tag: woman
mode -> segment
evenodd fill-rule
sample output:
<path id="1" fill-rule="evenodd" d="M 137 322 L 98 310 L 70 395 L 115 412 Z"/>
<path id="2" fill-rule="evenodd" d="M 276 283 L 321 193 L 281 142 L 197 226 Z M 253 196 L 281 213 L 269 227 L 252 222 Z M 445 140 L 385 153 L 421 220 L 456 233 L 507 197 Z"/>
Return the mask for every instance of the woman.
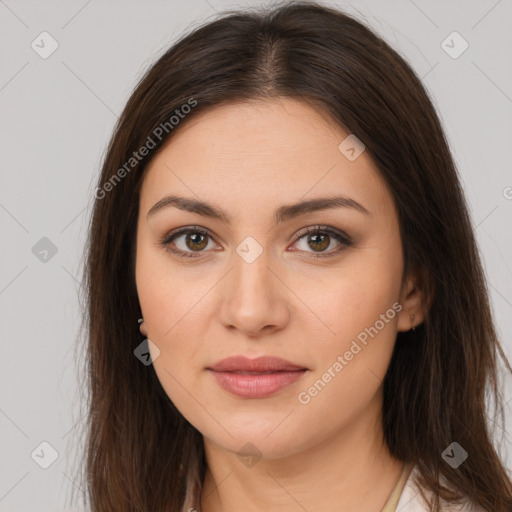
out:
<path id="1" fill-rule="evenodd" d="M 495 332 L 478 251 L 454 163 L 433 105 L 415 73 L 394 50 L 362 23 L 337 10 L 312 3 L 293 3 L 263 11 L 228 13 L 181 38 L 149 69 L 128 101 L 109 146 L 96 192 L 85 273 L 88 305 L 88 382 L 87 483 L 93 511 L 312 511 L 512 510 L 512 485 L 486 426 L 485 389 L 501 404 L 496 377 L 497 353 L 504 357 Z"/>

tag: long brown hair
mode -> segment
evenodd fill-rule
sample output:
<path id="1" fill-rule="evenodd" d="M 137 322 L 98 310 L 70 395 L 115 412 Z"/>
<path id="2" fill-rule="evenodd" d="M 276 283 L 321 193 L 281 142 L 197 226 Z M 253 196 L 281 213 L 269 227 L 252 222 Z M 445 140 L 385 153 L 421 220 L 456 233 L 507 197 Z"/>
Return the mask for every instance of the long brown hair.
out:
<path id="1" fill-rule="evenodd" d="M 404 255 L 404 274 L 413 267 L 423 275 L 425 294 L 432 300 L 426 320 L 413 331 L 399 333 L 384 383 L 383 430 L 391 454 L 401 461 L 417 464 L 424 488 L 432 492 L 431 510 L 439 510 L 440 498 L 454 501 L 465 496 L 489 512 L 512 511 L 512 484 L 497 451 L 486 417 L 487 400 L 492 399 L 503 420 L 503 403 L 498 375 L 498 352 L 512 372 L 497 339 L 479 254 L 455 165 L 432 101 L 412 68 L 366 25 L 341 11 L 312 2 L 289 2 L 271 7 L 224 13 L 181 38 L 148 69 L 126 104 L 108 147 L 97 186 L 88 239 L 83 281 L 87 306 L 86 387 L 88 391 L 84 476 L 91 511 L 181 511 L 200 506 L 200 493 L 206 465 L 201 434 L 178 411 L 163 390 L 151 365 L 144 365 L 133 353 L 142 341 L 137 322 L 141 314 L 135 283 L 135 242 L 140 187 L 146 166 L 171 136 L 197 114 L 229 102 L 285 96 L 303 101 L 329 114 L 344 129 L 360 138 L 389 186 L 398 211 Z M 459 443 L 470 456 L 455 470 L 440 455 L 453 442 Z M 146 156 L 137 153 L 146 146 Z"/>

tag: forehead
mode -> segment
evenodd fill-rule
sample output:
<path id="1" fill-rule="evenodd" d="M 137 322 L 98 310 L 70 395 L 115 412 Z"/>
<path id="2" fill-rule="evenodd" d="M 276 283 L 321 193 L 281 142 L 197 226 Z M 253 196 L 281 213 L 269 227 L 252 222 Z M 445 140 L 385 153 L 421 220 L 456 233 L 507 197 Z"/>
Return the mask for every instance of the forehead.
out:
<path id="1" fill-rule="evenodd" d="M 265 208 L 270 202 L 280 204 L 318 195 L 341 194 L 349 196 L 372 211 L 379 211 L 389 207 L 390 195 L 371 157 L 364 151 L 354 160 L 349 160 L 339 149 L 340 144 L 350 135 L 326 114 L 301 101 L 285 98 L 268 101 L 248 101 L 223 105 L 194 116 L 178 129 L 148 165 L 141 193 L 146 213 L 166 192 L 214 199 L 217 204 L 231 204 L 235 210 L 251 204 Z"/>

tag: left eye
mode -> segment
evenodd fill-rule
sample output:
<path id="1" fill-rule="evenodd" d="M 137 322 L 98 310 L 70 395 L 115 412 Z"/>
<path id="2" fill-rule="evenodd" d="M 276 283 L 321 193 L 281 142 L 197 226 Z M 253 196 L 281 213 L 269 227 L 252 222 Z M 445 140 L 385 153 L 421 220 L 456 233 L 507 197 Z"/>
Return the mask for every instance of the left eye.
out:
<path id="1" fill-rule="evenodd" d="M 313 254 L 308 255 L 307 257 L 318 258 L 325 257 L 329 257 L 337 254 L 347 247 L 351 246 L 352 242 L 347 235 L 327 227 L 316 226 L 318 227 L 308 228 L 296 238 L 296 242 L 299 242 L 305 238 L 306 246 L 313 249 Z M 337 248 L 328 252 L 324 252 L 331 244 L 332 239 L 335 239 L 339 244 Z M 319 249 L 320 253 L 315 254 Z"/>
<path id="2" fill-rule="evenodd" d="M 352 242 L 346 234 L 328 227 L 317 226 L 308 228 L 296 237 L 295 242 L 296 243 L 306 239 L 306 246 L 314 250 L 306 257 L 313 258 L 329 257 L 339 253 L 345 248 L 351 246 Z M 191 258 L 200 257 L 208 245 L 213 238 L 208 231 L 200 227 L 191 227 L 170 234 L 160 242 L 168 251 L 180 257 Z M 339 247 L 326 253 L 325 250 L 329 247 L 333 238 L 339 243 Z M 309 253 L 307 250 L 299 249 L 299 251 Z M 180 243 L 175 242 L 184 237 Z M 184 242 L 180 248 L 179 244 Z M 172 245 L 178 249 L 173 249 Z"/>

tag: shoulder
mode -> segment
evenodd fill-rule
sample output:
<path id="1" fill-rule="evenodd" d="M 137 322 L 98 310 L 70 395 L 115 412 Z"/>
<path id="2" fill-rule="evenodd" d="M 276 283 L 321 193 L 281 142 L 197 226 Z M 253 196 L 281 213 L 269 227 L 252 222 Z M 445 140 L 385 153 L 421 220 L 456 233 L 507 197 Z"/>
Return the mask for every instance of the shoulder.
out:
<path id="1" fill-rule="evenodd" d="M 420 492 L 419 485 L 416 479 L 419 473 L 418 469 L 415 465 L 412 469 L 406 482 L 396 508 L 396 512 L 429 512 Z M 478 506 L 473 504 L 469 500 L 461 504 L 456 505 L 450 504 L 445 504 L 441 507 L 442 512 L 489 512 Z M 429 497 L 429 492 L 424 490 L 425 494 Z"/>

